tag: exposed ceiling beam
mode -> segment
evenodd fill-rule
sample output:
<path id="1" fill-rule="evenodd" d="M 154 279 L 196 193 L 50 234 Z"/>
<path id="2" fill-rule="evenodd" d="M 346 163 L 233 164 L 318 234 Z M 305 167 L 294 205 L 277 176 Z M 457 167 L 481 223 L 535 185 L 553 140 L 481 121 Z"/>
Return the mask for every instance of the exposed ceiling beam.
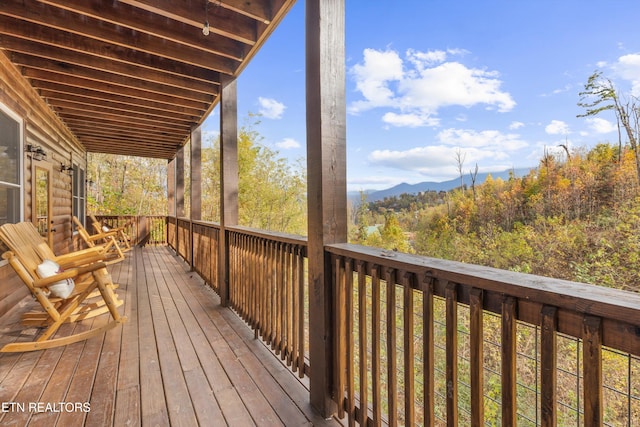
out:
<path id="1" fill-rule="evenodd" d="M 213 4 L 206 5 L 208 1 L 186 1 L 164 0 L 119 0 L 119 1 L 176 21 L 182 22 L 195 28 L 201 29 L 205 20 L 209 21 L 212 32 L 222 35 L 252 46 L 256 43 L 257 39 L 256 21 L 246 16 L 239 16 L 229 9 Z"/>

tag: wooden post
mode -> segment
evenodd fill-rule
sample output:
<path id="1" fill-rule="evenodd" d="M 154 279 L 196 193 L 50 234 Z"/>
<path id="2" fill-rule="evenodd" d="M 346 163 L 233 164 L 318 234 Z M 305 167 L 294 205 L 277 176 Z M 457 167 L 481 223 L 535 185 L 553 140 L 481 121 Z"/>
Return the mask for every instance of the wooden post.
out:
<path id="1" fill-rule="evenodd" d="M 220 139 L 220 182 L 221 188 L 220 211 L 219 260 L 219 292 L 222 306 L 228 306 L 229 300 L 229 254 L 228 239 L 226 227 L 238 224 L 238 156 L 237 105 L 237 80 L 231 76 L 222 79 L 221 84 Z"/>
<path id="2" fill-rule="evenodd" d="M 193 220 L 198 220 L 202 219 L 201 214 L 201 157 L 202 135 L 201 126 L 193 129 L 192 128 L 190 142 L 191 140 L 191 160 L 190 165 L 191 169 L 190 178 L 190 218 Z"/>
<path id="3" fill-rule="evenodd" d="M 176 248 L 176 252 L 180 255 L 180 231 L 178 218 L 184 217 L 184 146 L 176 154 L 175 161 L 176 165 L 175 176 L 176 187 L 175 188 L 176 210 L 176 225 L 175 230 L 176 236 L 175 240 Z"/>
<path id="4" fill-rule="evenodd" d="M 191 270 L 194 271 L 194 244 L 193 221 L 202 219 L 201 214 L 201 141 L 202 132 L 200 126 L 191 130 L 190 145 L 191 149 L 190 156 L 190 220 L 190 260 Z"/>
<path id="5" fill-rule="evenodd" d="M 176 212 L 176 218 L 184 217 L 184 146 L 176 153 L 176 156 L 174 160 L 176 165 L 175 172 L 175 190 Z"/>
<path id="6" fill-rule="evenodd" d="M 331 416 L 336 410 L 336 405 L 332 398 L 333 388 L 333 349 L 335 322 L 332 306 L 333 293 L 332 288 L 331 264 L 324 252 L 324 244 L 347 242 L 346 179 L 346 111 L 345 88 L 345 0 L 306 0 L 306 90 L 307 134 L 308 212 L 309 333 L 311 374 L 310 379 L 310 403 L 325 417 Z"/>
<path id="7" fill-rule="evenodd" d="M 175 202 L 175 189 L 176 185 L 175 178 L 175 158 L 168 162 L 167 169 L 167 190 L 168 212 L 168 216 L 175 216 L 176 209 Z"/>

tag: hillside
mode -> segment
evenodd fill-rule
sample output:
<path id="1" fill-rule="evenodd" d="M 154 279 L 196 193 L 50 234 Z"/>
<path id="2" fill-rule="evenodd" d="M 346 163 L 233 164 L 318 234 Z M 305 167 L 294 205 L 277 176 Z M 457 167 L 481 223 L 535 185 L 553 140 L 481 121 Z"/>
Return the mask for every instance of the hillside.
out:
<path id="1" fill-rule="evenodd" d="M 393 187 L 387 189 L 376 191 L 365 191 L 368 202 L 374 202 L 390 197 L 396 197 L 402 194 L 416 194 L 427 191 L 433 191 L 437 192 L 444 191 L 449 191 L 454 189 L 460 187 L 460 178 L 456 178 L 447 181 L 439 182 L 428 181 L 415 184 L 402 183 Z M 496 172 L 478 173 L 476 183 L 478 185 L 484 183 L 490 174 L 494 179 L 500 178 L 506 181 L 512 172 L 517 177 L 525 176 L 533 168 L 517 168 Z M 360 203 L 360 192 L 350 192 L 347 196 L 356 203 Z M 468 174 L 464 178 L 465 185 L 470 186 L 471 180 Z"/>

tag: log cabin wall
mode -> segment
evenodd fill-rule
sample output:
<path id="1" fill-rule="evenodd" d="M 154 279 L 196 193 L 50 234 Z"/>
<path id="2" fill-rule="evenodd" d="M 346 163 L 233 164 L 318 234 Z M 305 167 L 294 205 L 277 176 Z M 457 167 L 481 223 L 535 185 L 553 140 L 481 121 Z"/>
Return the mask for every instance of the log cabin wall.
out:
<path id="1" fill-rule="evenodd" d="M 53 186 L 51 218 L 54 222 L 53 247 L 55 253 L 60 254 L 65 253 L 74 247 L 71 223 L 72 207 L 72 177 L 60 171 L 61 162 L 67 165 L 75 164 L 86 171 L 86 152 L 74 136 L 58 118 L 56 114 L 21 75 L 4 53 L 0 50 L 0 103 L 23 119 L 23 148 L 28 144 L 42 147 L 47 154 L 47 158 L 36 163 L 50 163 L 52 171 L 51 176 Z M 27 288 L 18 280 L 10 266 L 3 260 L 0 264 L 0 316 L 4 314 L 29 292 Z M 32 220 L 32 171 L 35 161 L 23 150 L 23 169 L 24 213 L 23 220 L 27 221 Z"/>

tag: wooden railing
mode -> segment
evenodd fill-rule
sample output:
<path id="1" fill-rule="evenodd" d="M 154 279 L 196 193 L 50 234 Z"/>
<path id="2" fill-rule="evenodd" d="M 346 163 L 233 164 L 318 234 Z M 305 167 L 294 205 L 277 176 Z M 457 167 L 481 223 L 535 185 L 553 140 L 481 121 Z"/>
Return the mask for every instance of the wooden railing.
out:
<path id="1" fill-rule="evenodd" d="M 125 233 L 132 239 L 131 244 L 150 244 L 155 245 L 162 244 L 166 244 L 167 240 L 167 236 L 166 225 L 167 217 L 163 215 L 156 215 L 138 216 L 130 215 L 126 216 L 106 215 L 96 215 L 96 217 L 101 223 L 106 224 L 111 228 L 121 227 L 125 227 Z M 91 223 L 89 218 L 87 224 Z M 95 232 L 93 229 L 91 233 Z"/>
<path id="2" fill-rule="evenodd" d="M 333 388 L 329 393 L 337 404 L 338 414 L 353 423 L 376 425 L 634 425 L 640 417 L 640 295 L 624 291 L 347 244 L 325 246 L 333 298 L 333 321 L 326 335 L 333 337 Z M 308 364 L 308 292 L 306 278 L 306 241 L 302 238 L 236 227 L 227 228 L 230 306 L 299 374 L 307 374 L 314 368 Z M 219 292 L 220 228 L 217 224 L 168 218 L 168 242 Z"/>
<path id="3" fill-rule="evenodd" d="M 340 415 L 345 415 L 352 421 L 409 425 L 484 425 L 634 425 L 640 417 L 640 295 L 601 287 L 351 245 L 329 245 L 326 250 L 331 254 L 336 312 L 335 392 Z"/>
<path id="4" fill-rule="evenodd" d="M 305 360 L 307 338 L 305 316 L 305 288 L 306 240 L 281 234 L 261 232 L 241 227 L 229 229 L 230 304 L 238 313 L 273 350 L 296 372 L 302 377 L 308 369 Z"/>

